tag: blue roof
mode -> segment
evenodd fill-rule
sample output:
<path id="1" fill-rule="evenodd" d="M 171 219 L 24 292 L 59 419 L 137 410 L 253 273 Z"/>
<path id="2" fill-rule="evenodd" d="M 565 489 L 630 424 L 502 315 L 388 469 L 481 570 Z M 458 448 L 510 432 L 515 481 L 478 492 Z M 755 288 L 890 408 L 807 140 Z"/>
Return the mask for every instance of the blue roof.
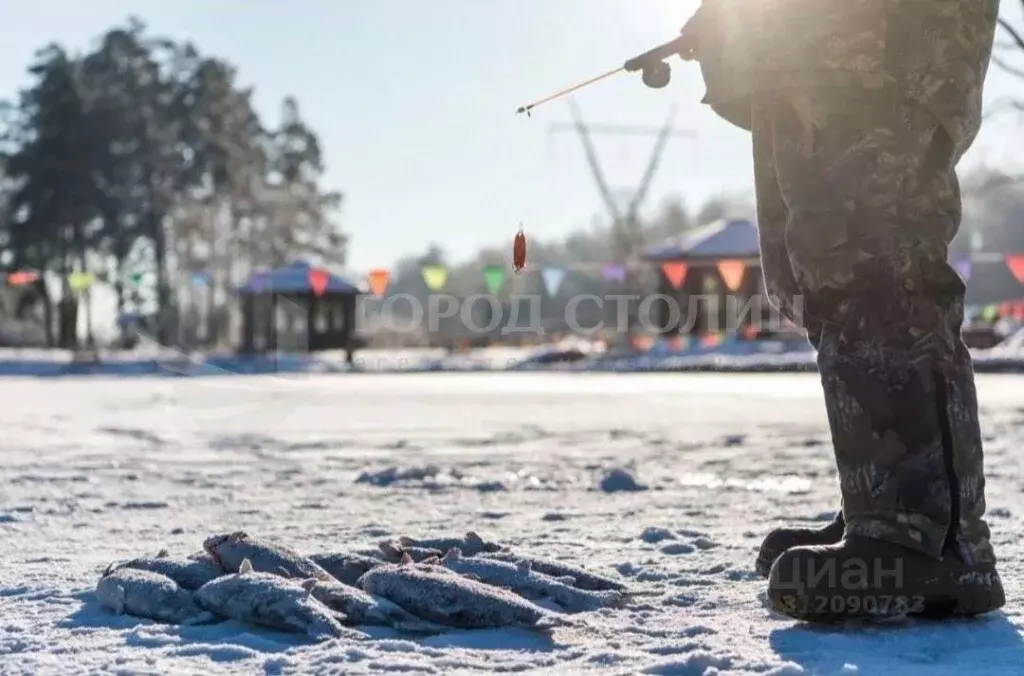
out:
<path id="1" fill-rule="evenodd" d="M 644 253 L 644 258 L 651 261 L 691 260 L 696 259 L 740 259 L 757 258 L 759 254 L 758 235 L 756 225 L 749 220 L 744 219 L 718 220 L 700 227 L 647 249 Z"/>
<path id="2" fill-rule="evenodd" d="M 297 294 L 312 293 L 313 291 L 308 279 L 308 274 L 312 267 L 307 261 L 294 261 L 288 265 L 272 270 L 252 273 L 246 282 L 238 288 L 238 292 L 244 294 L 264 293 Z M 358 294 L 363 292 L 355 282 L 334 274 L 329 274 L 328 281 L 325 291 L 326 294 Z"/>

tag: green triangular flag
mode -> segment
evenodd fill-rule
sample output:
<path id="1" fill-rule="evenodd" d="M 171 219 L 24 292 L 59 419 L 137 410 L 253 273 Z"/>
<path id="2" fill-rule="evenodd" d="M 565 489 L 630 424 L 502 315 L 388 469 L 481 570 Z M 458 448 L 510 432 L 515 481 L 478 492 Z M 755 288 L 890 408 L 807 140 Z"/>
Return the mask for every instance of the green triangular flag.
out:
<path id="1" fill-rule="evenodd" d="M 485 267 L 483 272 L 486 284 L 489 294 L 493 295 L 497 295 L 503 285 L 505 277 L 505 272 L 502 266 L 496 265 L 490 265 Z"/>
<path id="2" fill-rule="evenodd" d="M 70 289 L 74 291 L 82 291 L 88 289 L 93 283 L 94 279 L 91 273 L 85 272 L 77 271 L 69 274 L 68 281 Z"/>
<path id="3" fill-rule="evenodd" d="M 446 283 L 448 275 L 447 269 L 441 265 L 428 265 L 423 267 L 421 273 L 428 290 L 433 291 L 437 291 L 443 288 Z"/>
<path id="4" fill-rule="evenodd" d="M 143 273 L 135 273 L 130 275 L 129 279 L 130 283 L 134 286 L 139 286 L 143 278 Z"/>

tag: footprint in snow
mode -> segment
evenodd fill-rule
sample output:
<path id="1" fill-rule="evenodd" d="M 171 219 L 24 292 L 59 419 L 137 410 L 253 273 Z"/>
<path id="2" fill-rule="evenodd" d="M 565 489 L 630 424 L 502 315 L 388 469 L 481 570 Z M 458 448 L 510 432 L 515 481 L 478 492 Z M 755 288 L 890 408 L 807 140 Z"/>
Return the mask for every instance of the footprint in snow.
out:
<path id="1" fill-rule="evenodd" d="M 648 487 L 639 483 L 635 477 L 625 469 L 619 468 L 614 468 L 607 472 L 601 480 L 599 484 L 600 490 L 607 493 L 620 492 L 632 492 L 645 491 Z"/>
<path id="2" fill-rule="evenodd" d="M 656 527 L 646 527 L 640 536 L 640 539 L 649 544 L 655 544 L 667 540 L 672 540 L 676 539 L 675 534 L 670 530 L 666 528 Z"/>

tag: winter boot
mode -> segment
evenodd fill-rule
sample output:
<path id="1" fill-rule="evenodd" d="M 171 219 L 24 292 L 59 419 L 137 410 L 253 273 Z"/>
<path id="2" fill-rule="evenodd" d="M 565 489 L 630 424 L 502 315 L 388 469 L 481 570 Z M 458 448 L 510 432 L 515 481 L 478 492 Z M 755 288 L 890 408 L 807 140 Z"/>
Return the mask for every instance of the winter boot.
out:
<path id="1" fill-rule="evenodd" d="M 816 528 L 781 527 L 770 532 L 765 538 L 761 546 L 755 565 L 757 573 L 767 579 L 772 565 L 779 556 L 789 549 L 800 546 L 822 545 L 835 544 L 842 540 L 845 527 L 842 511 L 839 511 L 831 522 L 824 527 Z"/>
<path id="2" fill-rule="evenodd" d="M 819 623 L 833 623 L 852 620 L 877 620 L 903 616 L 932 618 L 971 617 L 998 609 L 1005 604 L 1004 590 L 993 562 L 974 562 L 966 549 L 959 553 L 947 549 L 941 559 L 935 559 L 911 549 L 880 540 L 851 535 L 836 544 L 792 548 L 783 553 L 771 567 L 768 594 L 773 609 L 798 620 Z"/>

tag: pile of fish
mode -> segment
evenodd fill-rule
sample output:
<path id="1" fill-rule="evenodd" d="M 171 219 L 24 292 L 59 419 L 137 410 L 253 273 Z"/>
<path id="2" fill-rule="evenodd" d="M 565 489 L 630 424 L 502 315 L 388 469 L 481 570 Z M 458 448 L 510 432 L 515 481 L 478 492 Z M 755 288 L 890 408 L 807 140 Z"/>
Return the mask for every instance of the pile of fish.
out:
<path id="1" fill-rule="evenodd" d="M 436 634 L 452 629 L 522 627 L 543 630 L 568 624 L 566 615 L 622 605 L 628 596 L 622 583 L 566 564 L 520 556 L 471 532 L 462 537 L 417 540 L 406 537 L 380 543 L 376 549 L 305 556 L 287 546 L 239 531 L 207 537 L 200 552 L 179 559 L 162 550 L 156 556 L 109 564 L 96 588 L 98 602 L 118 613 L 181 625 L 210 624 L 230 619 L 324 640 L 332 638 L 366 639 L 368 635 L 351 627 L 380 625 L 415 634 Z"/>

